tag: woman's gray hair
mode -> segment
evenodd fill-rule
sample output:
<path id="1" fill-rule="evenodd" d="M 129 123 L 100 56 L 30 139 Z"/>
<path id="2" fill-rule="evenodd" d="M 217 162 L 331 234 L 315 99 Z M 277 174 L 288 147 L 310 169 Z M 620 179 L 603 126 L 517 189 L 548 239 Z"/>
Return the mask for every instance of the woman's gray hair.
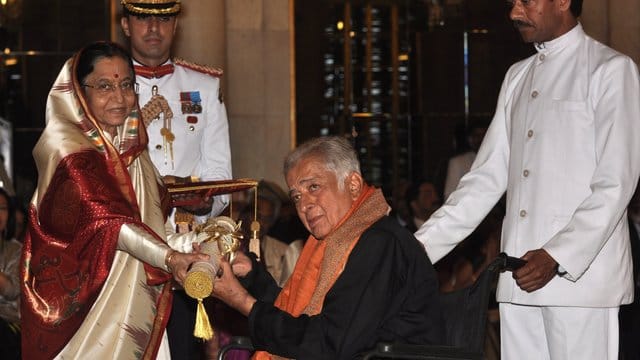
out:
<path id="1" fill-rule="evenodd" d="M 337 136 L 323 136 L 308 140 L 290 152 L 286 157 L 284 163 L 284 173 L 285 177 L 301 160 L 309 158 L 315 158 L 324 164 L 327 170 L 335 172 L 340 191 L 344 189 L 344 180 L 353 172 L 360 174 L 360 166 L 357 154 L 350 142 L 343 137 Z"/>

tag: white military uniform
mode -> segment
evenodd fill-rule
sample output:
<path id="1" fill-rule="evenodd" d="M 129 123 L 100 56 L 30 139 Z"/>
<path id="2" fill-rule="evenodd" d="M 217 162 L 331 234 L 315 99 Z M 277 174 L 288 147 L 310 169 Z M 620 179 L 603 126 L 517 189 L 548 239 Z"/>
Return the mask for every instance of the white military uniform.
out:
<path id="1" fill-rule="evenodd" d="M 162 176 L 171 175 L 182 177 L 194 176 L 203 181 L 231 179 L 231 160 L 227 117 L 220 88 L 220 71 L 200 66 L 187 64 L 181 61 L 169 61 L 165 64 L 174 64 L 174 71 L 159 78 L 147 78 L 137 74 L 136 81 L 139 85 L 139 102 L 141 109 L 150 99 L 155 86 L 158 94 L 166 99 L 173 113 L 173 117 L 170 122 L 170 128 L 175 137 L 171 147 L 161 135 L 161 129 L 168 124 L 162 114 L 148 125 L 147 129 L 149 137 L 149 151 L 152 161 Z M 213 207 L 212 215 L 218 214 L 226 205 L 227 197 L 217 197 Z M 142 65 L 134 61 L 135 66 Z"/>
<path id="2" fill-rule="evenodd" d="M 506 191 L 507 205 L 502 232 L 501 250 L 513 256 L 523 256 L 527 251 L 542 248 L 568 273 L 562 277 L 556 276 L 541 289 L 528 293 L 519 288 L 510 273 L 501 274 L 496 299 L 502 303 L 527 305 L 521 308 L 549 307 L 614 308 L 633 300 L 633 275 L 626 208 L 636 186 L 640 171 L 640 91 L 637 67 L 631 59 L 599 43 L 587 36 L 579 24 L 563 35 L 543 44 L 536 44 L 537 54 L 513 65 L 504 79 L 495 115 L 471 169 L 445 203 L 415 234 L 424 243 L 431 260 L 435 262 L 447 253 L 476 227 Z M 582 336 L 582 347 L 589 350 L 593 340 L 584 329 L 566 329 L 570 333 Z M 537 333 L 548 331 L 547 324 L 537 328 Z M 617 346 L 617 336 L 607 339 Z M 591 353 L 588 358 L 606 359 Z"/>

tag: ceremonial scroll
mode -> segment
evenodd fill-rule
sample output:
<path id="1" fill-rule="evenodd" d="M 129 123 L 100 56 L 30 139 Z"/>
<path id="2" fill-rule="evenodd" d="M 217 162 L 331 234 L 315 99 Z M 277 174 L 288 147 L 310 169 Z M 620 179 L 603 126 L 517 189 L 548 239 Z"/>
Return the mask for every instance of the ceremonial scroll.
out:
<path id="1" fill-rule="evenodd" d="M 186 293 L 191 297 L 198 300 L 198 307 L 196 317 L 196 324 L 194 330 L 194 336 L 208 340 L 213 337 L 213 330 L 211 326 L 202 301 L 212 293 L 214 280 L 221 270 L 220 263 L 225 256 L 228 261 L 232 261 L 236 250 L 238 250 L 242 236 L 240 230 L 240 224 L 236 224 L 230 217 L 219 216 L 221 217 L 210 218 L 204 225 L 200 231 L 204 232 L 208 235 L 207 239 L 200 244 L 200 251 L 209 255 L 209 260 L 205 261 L 195 262 L 190 269 L 184 282 L 184 288 Z"/>

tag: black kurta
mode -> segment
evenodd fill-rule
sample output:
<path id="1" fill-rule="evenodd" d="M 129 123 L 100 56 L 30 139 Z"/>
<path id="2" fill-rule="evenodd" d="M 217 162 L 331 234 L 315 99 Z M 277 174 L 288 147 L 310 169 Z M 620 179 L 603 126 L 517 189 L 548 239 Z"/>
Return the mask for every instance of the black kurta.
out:
<path id="1" fill-rule="evenodd" d="M 295 359 L 349 359 L 361 352 L 371 348 L 379 341 L 428 344 L 441 343 L 443 335 L 443 327 L 437 301 L 438 286 L 435 272 L 422 246 L 413 235 L 394 220 L 385 215 L 364 232 L 348 258 L 345 268 L 325 297 L 321 313 L 317 315 L 294 317 L 272 305 L 280 290 L 272 279 L 259 267 L 247 277 L 248 290 L 258 299 L 249 315 L 249 326 L 252 342 L 256 349 Z"/>

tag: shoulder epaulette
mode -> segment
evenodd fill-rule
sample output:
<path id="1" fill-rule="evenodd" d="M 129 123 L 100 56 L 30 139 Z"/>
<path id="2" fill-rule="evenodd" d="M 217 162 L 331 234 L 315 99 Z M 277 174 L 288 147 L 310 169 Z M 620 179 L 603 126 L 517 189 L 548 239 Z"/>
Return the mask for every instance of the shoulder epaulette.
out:
<path id="1" fill-rule="evenodd" d="M 176 57 L 173 61 L 175 65 L 181 66 L 192 70 L 210 75 L 216 77 L 221 77 L 223 74 L 223 70 L 219 68 L 216 68 L 187 61 Z"/>

